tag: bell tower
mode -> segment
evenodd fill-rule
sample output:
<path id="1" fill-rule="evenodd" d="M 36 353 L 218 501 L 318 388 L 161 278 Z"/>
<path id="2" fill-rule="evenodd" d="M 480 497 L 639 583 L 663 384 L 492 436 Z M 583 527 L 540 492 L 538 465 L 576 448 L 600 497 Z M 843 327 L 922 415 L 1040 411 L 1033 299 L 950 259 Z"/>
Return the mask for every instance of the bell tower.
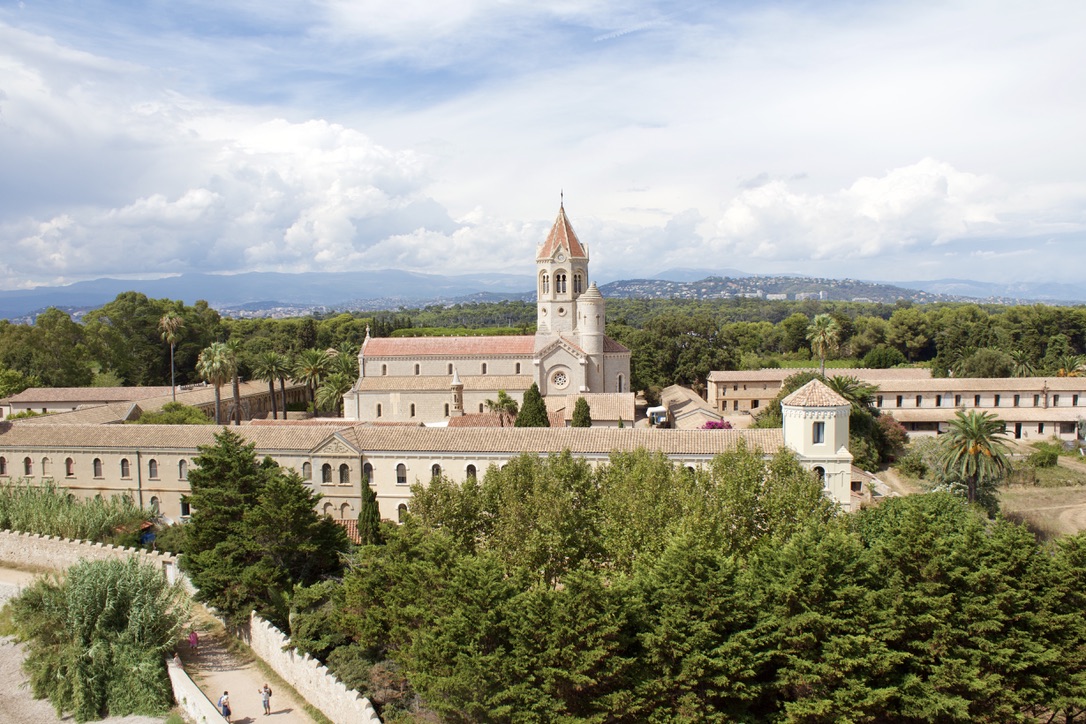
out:
<path id="1" fill-rule="evenodd" d="M 553 226 L 546 240 L 537 251 L 537 334 L 542 336 L 575 335 L 578 330 L 577 300 L 588 288 L 588 249 L 581 244 L 565 214 L 563 201 Z"/>

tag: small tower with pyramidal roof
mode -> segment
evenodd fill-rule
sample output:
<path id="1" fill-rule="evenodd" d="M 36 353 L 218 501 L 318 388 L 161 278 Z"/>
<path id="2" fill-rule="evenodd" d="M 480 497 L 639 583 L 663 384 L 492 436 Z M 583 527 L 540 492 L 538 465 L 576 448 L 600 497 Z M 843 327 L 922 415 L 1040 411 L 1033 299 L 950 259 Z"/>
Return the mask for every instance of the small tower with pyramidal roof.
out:
<path id="1" fill-rule="evenodd" d="M 783 399 L 781 403 L 783 424 L 782 434 L 785 445 L 796 452 L 802 463 L 822 478 L 825 491 L 834 500 L 840 502 L 845 510 L 850 509 L 852 456 L 848 449 L 850 403 L 820 380 L 814 379 Z"/>

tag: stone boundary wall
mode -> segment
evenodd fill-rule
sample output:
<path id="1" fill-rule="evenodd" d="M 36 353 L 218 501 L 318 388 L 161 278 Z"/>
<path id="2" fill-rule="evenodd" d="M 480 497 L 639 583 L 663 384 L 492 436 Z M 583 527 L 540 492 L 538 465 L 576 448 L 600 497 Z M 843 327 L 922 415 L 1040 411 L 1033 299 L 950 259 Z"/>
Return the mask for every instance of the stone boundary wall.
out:
<path id="1" fill-rule="evenodd" d="M 240 633 L 257 656 L 263 660 L 285 681 L 297 690 L 301 696 L 316 706 L 335 724 L 380 724 L 380 720 L 376 714 L 369 700 L 344 685 L 322 664 L 307 654 L 301 654 L 291 647 L 289 639 L 274 626 L 252 612 L 247 632 L 243 626 Z"/>
<path id="2" fill-rule="evenodd" d="M 135 555 L 163 570 L 169 581 L 174 582 L 179 578 L 175 557 L 171 554 L 121 546 L 108 545 L 86 541 L 7 530 L 0 530 L 0 560 L 24 566 L 62 571 L 82 560 L 102 560 L 128 558 Z"/>
<path id="3" fill-rule="evenodd" d="M 176 701 L 183 710 L 195 724 L 225 724 L 225 720 L 217 708 L 196 685 L 185 671 L 180 662 L 173 659 L 167 659 L 167 668 Z"/>

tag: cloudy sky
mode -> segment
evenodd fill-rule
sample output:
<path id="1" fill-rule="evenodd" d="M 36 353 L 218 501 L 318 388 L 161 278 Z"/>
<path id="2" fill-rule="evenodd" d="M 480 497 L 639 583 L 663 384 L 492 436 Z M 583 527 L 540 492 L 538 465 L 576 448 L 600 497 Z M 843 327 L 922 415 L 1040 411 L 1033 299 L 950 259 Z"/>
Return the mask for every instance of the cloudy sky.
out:
<path id="1" fill-rule="evenodd" d="M 997 281 L 1077 281 L 1086 260 L 1086 4 L 1080 0 L 754 1 L 450 0 L 263 2 L 252 0 L 150 0 L 146 2 L 0 0 L 0 288 L 10 289 L 106 276 L 151 276 L 199 270 L 211 272 L 404 269 L 445 273 L 491 271 L 526 274 L 564 194 L 566 211 L 592 255 L 595 279 L 648 276 L 669 268 L 731 269 L 896 281 L 958 277 Z"/>

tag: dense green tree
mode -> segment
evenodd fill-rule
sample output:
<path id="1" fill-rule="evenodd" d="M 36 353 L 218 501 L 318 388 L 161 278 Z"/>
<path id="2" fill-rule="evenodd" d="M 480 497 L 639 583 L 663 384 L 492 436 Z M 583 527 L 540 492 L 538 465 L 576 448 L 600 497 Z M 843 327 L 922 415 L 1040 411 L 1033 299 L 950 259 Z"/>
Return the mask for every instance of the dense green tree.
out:
<path id="1" fill-rule="evenodd" d="M 380 527 L 380 513 L 375 490 L 367 483 L 363 488 L 359 514 L 357 520 L 357 527 L 361 545 L 376 545 L 382 542 Z"/>
<path id="2" fill-rule="evenodd" d="M 1015 362 L 1012 356 L 1000 350 L 989 348 L 980 348 L 961 359 L 955 367 L 956 376 L 967 378 L 1001 378 L 1014 376 Z"/>
<path id="3" fill-rule="evenodd" d="M 36 378 L 27 376 L 16 370 L 0 368 L 0 398 L 4 398 L 15 395 L 31 387 L 39 386 L 39 382 Z"/>
<path id="4" fill-rule="evenodd" d="M 925 358 L 931 342 L 931 330 L 928 320 L 922 311 L 912 307 L 896 310 L 890 318 L 886 334 L 887 343 L 899 349 L 907 358 L 911 362 Z"/>
<path id="5" fill-rule="evenodd" d="M 861 366 L 866 368 L 881 369 L 887 369 L 900 365 L 904 365 L 907 361 L 904 355 L 897 349 L 883 345 L 879 345 L 867 352 L 862 361 Z"/>
<path id="6" fill-rule="evenodd" d="M 142 424 L 169 425 L 200 424 L 213 424 L 206 414 L 198 408 L 175 402 L 168 402 L 160 410 L 144 412 L 135 423 Z"/>
<path id="7" fill-rule="evenodd" d="M 582 397 L 578 397 L 573 412 L 571 422 L 571 427 L 582 427 L 586 428 L 592 426 L 590 407 L 586 399 Z"/>
<path id="8" fill-rule="evenodd" d="M 520 410 L 516 415 L 514 426 L 519 427 L 550 427 L 548 412 L 537 385 L 533 382 L 529 389 L 524 394 L 523 403 Z"/>

